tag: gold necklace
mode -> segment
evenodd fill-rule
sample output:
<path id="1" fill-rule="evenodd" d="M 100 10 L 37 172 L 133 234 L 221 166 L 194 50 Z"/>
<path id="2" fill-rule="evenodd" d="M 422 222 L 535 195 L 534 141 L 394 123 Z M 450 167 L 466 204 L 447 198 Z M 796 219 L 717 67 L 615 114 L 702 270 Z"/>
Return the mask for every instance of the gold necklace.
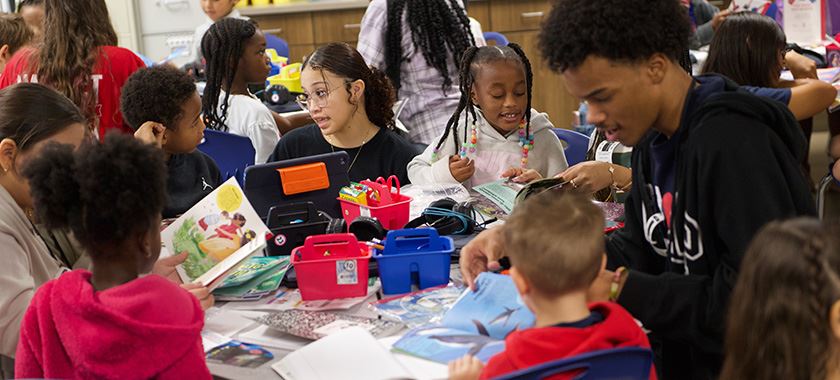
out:
<path id="1" fill-rule="evenodd" d="M 368 132 L 367 136 L 362 141 L 354 158 L 349 166 L 347 171 L 349 173 L 359 156 L 364 146 L 368 141 L 368 139 L 370 136 L 370 132 Z M 332 152 L 335 152 L 335 148 L 333 144 L 328 141 L 329 146 L 330 145 Z"/>

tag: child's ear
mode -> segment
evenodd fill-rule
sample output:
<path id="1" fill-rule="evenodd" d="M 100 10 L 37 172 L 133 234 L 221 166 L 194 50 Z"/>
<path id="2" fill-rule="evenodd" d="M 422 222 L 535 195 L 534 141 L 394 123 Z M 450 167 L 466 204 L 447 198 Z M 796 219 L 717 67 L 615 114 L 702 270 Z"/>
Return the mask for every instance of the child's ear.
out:
<path id="1" fill-rule="evenodd" d="M 829 318 L 829 323 L 832 332 L 836 340 L 840 340 L 840 300 L 836 300 L 832 305 L 830 309 Z"/>
<path id="2" fill-rule="evenodd" d="M 10 50 L 10 48 L 8 44 L 3 44 L 0 48 L 0 64 L 5 65 L 11 57 Z"/>
<path id="3" fill-rule="evenodd" d="M 515 266 L 514 266 L 509 269 L 509 274 L 517 289 L 520 295 L 524 296 L 530 293 L 530 286 L 525 278 L 520 273 Z"/>
<path id="4" fill-rule="evenodd" d="M 18 149 L 16 142 L 9 138 L 7 138 L 0 141 L 0 174 L 4 174 L 10 170 L 14 167 L 14 161 L 17 155 Z"/>

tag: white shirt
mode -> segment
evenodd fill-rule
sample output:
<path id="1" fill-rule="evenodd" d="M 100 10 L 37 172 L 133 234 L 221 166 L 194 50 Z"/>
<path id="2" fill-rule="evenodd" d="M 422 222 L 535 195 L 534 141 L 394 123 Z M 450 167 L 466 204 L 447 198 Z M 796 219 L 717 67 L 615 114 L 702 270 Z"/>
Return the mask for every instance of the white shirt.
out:
<path id="1" fill-rule="evenodd" d="M 279 131 L 270 110 L 258 99 L 253 94 L 247 95 L 231 95 L 228 100 L 227 117 L 225 121 L 229 133 L 247 137 L 250 139 L 255 149 L 255 164 L 265 163 L 280 139 Z M 220 91 L 218 112 L 221 116 L 221 105 L 226 95 L 224 91 Z"/>

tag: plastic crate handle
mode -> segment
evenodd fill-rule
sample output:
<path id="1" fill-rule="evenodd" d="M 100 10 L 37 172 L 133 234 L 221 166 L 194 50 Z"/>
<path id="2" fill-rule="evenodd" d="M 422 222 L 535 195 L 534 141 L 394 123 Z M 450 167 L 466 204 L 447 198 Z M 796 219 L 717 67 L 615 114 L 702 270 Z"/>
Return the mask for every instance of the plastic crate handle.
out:
<path id="1" fill-rule="evenodd" d="M 417 240 L 421 240 L 427 243 L 426 247 L 435 250 L 443 249 L 438 231 L 432 228 L 417 228 L 413 229 L 406 229 L 390 231 L 388 232 L 384 246 L 386 251 L 396 250 L 398 245 L 398 241 L 410 239 Z"/>

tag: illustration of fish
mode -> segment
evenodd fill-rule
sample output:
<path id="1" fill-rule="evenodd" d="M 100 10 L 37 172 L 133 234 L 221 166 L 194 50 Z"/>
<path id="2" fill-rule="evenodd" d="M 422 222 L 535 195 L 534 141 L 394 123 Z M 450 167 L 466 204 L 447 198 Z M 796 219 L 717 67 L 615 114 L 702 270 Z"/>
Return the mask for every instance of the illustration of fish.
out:
<path id="1" fill-rule="evenodd" d="M 492 320 L 488 323 L 491 324 L 491 325 L 496 323 L 500 321 L 504 321 L 503 326 L 509 321 L 511 317 L 516 311 L 520 309 L 520 307 L 515 308 L 511 309 L 512 308 L 503 307 L 505 310 Z"/>
<path id="2" fill-rule="evenodd" d="M 445 344 L 461 346 L 470 346 L 467 354 L 475 356 L 485 348 L 488 344 L 496 342 L 496 340 L 490 337 L 488 332 L 482 323 L 476 320 L 471 321 L 476 325 L 479 335 L 468 334 L 456 335 L 432 335 L 428 338 L 433 339 Z"/>

